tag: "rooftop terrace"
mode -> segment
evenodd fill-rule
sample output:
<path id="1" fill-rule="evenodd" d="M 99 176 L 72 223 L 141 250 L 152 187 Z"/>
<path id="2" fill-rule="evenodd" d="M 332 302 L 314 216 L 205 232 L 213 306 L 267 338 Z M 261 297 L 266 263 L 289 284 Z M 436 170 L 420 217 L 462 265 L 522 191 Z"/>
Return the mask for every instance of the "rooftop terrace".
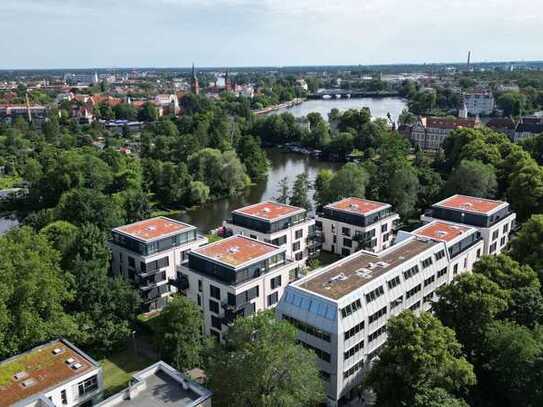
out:
<path id="1" fill-rule="evenodd" d="M 416 235 L 433 239 L 446 242 L 450 242 L 471 230 L 471 228 L 463 226 L 455 225 L 449 223 L 438 221 L 434 221 L 412 232 L 412 233 Z"/>
<path id="2" fill-rule="evenodd" d="M 487 215 L 508 204 L 506 202 L 462 195 L 455 195 L 433 205 L 435 207 L 440 207 Z"/>
<path id="3" fill-rule="evenodd" d="M 276 246 L 242 236 L 236 235 L 194 250 L 192 253 L 205 257 L 228 266 L 236 268 L 244 265 L 254 260 L 277 251 L 279 248 Z"/>
<path id="4" fill-rule="evenodd" d="M 390 206 L 389 204 L 353 197 L 349 197 L 351 198 L 346 198 L 337 202 L 326 205 L 325 207 L 333 209 L 347 212 L 356 214 L 365 215 Z"/>
<path id="5" fill-rule="evenodd" d="M 414 238 L 400 243 L 379 254 L 374 254 L 363 251 L 358 252 L 329 266 L 321 271 L 301 281 L 299 287 L 331 299 L 335 301 L 360 288 L 369 282 L 436 245 L 440 243 Z"/>
<path id="6" fill-rule="evenodd" d="M 156 217 L 116 228 L 114 231 L 144 241 L 151 241 L 156 239 L 163 238 L 194 227 L 179 221 L 163 217 Z"/>
<path id="7" fill-rule="evenodd" d="M 233 213 L 237 213 L 269 221 L 273 221 L 305 211 L 303 208 L 296 207 L 271 201 L 263 202 L 241 208 L 233 211 Z"/>
<path id="8" fill-rule="evenodd" d="M 46 391 L 51 388 L 82 375 L 97 367 L 97 363 L 64 341 L 56 340 L 44 345 L 39 346 L 19 355 L 15 356 L 0 363 L 0 405 L 9 405 Z"/>

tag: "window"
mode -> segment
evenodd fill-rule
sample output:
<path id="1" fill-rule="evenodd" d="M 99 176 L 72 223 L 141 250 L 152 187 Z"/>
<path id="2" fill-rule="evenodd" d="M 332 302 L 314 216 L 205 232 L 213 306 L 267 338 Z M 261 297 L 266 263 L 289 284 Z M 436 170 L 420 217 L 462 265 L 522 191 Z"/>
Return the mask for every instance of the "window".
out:
<path id="1" fill-rule="evenodd" d="M 295 231 L 295 239 L 299 239 L 303 237 L 303 229 L 302 229 Z"/>
<path id="2" fill-rule="evenodd" d="M 403 295 L 397 298 L 393 301 L 390 304 L 390 308 L 391 310 L 395 308 L 403 302 Z"/>
<path id="3" fill-rule="evenodd" d="M 495 230 L 492 235 L 492 241 L 497 239 L 499 235 L 499 230 Z"/>
<path id="4" fill-rule="evenodd" d="M 432 265 L 433 263 L 432 257 L 428 257 L 422 261 L 422 267 L 425 268 L 426 268 Z"/>
<path id="5" fill-rule="evenodd" d="M 447 273 L 447 268 L 445 267 L 438 271 L 436 275 L 438 279 L 446 275 Z"/>
<path id="6" fill-rule="evenodd" d="M 344 332 L 344 340 L 347 340 L 363 330 L 364 328 L 365 323 L 363 320 L 362 322 L 349 329 L 349 330 Z"/>
<path id="7" fill-rule="evenodd" d="M 435 279 L 435 276 L 433 275 L 428 278 L 424 280 L 424 287 L 425 287 L 433 283 L 434 283 Z"/>
<path id="8" fill-rule="evenodd" d="M 296 253 L 295 254 L 295 260 L 298 261 L 302 260 L 303 258 L 303 252 L 298 252 Z"/>
<path id="9" fill-rule="evenodd" d="M 410 278 L 419 273 L 419 269 L 418 265 L 414 265 L 403 273 L 405 281 L 406 280 Z"/>
<path id="10" fill-rule="evenodd" d="M 210 311 L 215 313 L 218 314 L 219 314 L 219 303 L 216 301 L 210 299 L 209 301 L 209 305 Z"/>
<path id="11" fill-rule="evenodd" d="M 251 233 L 249 237 L 252 239 L 257 240 L 257 236 L 252 234 Z"/>
<path id="12" fill-rule="evenodd" d="M 129 256 L 128 257 L 128 263 L 129 267 L 133 267 L 134 269 L 135 265 L 135 259 L 133 257 Z"/>
<path id="13" fill-rule="evenodd" d="M 445 257 L 445 250 L 441 250 L 435 254 L 435 258 L 437 262 L 438 261 L 442 258 Z"/>
<path id="14" fill-rule="evenodd" d="M 219 332 L 222 328 L 222 319 L 212 315 L 211 318 L 211 326 L 214 328 L 219 330 Z"/>
<path id="15" fill-rule="evenodd" d="M 420 308 L 421 304 L 421 301 L 417 301 L 417 302 L 410 306 L 409 309 L 413 311 L 414 311 Z"/>
<path id="16" fill-rule="evenodd" d="M 497 245 L 495 241 L 490 247 L 489 251 L 490 253 L 494 253 L 496 251 Z"/>
<path id="17" fill-rule="evenodd" d="M 377 288 L 365 295 L 366 301 L 368 303 L 372 302 L 373 301 L 382 295 L 384 295 L 384 290 L 383 286 L 381 286 Z"/>
<path id="18" fill-rule="evenodd" d="M 476 257 L 479 258 L 481 257 L 481 250 L 480 248 L 477 250 Z"/>
<path id="19" fill-rule="evenodd" d="M 375 313 L 369 316 L 369 324 L 371 324 L 379 319 L 385 315 L 386 315 L 387 311 L 387 307 L 386 306 L 379 310 Z"/>
<path id="20" fill-rule="evenodd" d="M 201 295 L 199 294 L 197 294 L 197 302 L 198 306 L 201 306 L 202 305 L 201 300 Z"/>
<path id="21" fill-rule="evenodd" d="M 351 368 L 344 372 L 343 377 L 344 375 L 344 379 L 346 379 L 351 376 L 359 370 L 361 369 L 364 363 L 364 360 L 361 360 L 361 361 L 352 366 Z"/>
<path id="22" fill-rule="evenodd" d="M 368 336 L 368 342 L 372 342 L 373 341 L 386 332 L 386 325 L 379 328 Z"/>
<path id="23" fill-rule="evenodd" d="M 423 297 L 423 302 L 431 302 L 434 294 L 433 292 L 432 292 L 428 294 Z"/>
<path id="24" fill-rule="evenodd" d="M 336 232 L 336 228 L 335 224 L 331 224 L 331 231 L 334 235 Z"/>
<path id="25" fill-rule="evenodd" d="M 364 340 L 362 340 L 344 353 L 344 360 L 346 360 L 353 356 L 362 349 L 363 349 L 364 345 Z"/>
<path id="26" fill-rule="evenodd" d="M 267 305 L 268 307 L 272 306 L 278 302 L 278 292 L 271 293 L 273 294 L 268 295 L 267 300 Z"/>
<path id="27" fill-rule="evenodd" d="M 280 275 L 271 279 L 270 282 L 271 288 L 272 290 L 277 288 L 281 286 L 281 275 Z"/>
<path id="28" fill-rule="evenodd" d="M 342 234 L 345 236 L 350 236 L 351 234 L 351 233 L 350 229 L 346 227 L 342 227 Z"/>
<path id="29" fill-rule="evenodd" d="M 278 246 L 284 245 L 286 243 L 287 239 L 286 240 L 286 235 L 283 235 L 271 241 L 272 244 Z"/>
<path id="30" fill-rule="evenodd" d="M 453 268 L 453 275 L 457 275 L 458 273 L 458 263 L 454 265 Z"/>
<path id="31" fill-rule="evenodd" d="M 217 331 L 213 329 L 210 330 L 211 335 L 217 339 L 219 341 L 221 340 L 221 336 L 220 332 Z"/>
<path id="32" fill-rule="evenodd" d="M 391 289 L 392 289 L 400 284 L 400 278 L 401 277 L 397 276 L 387 282 L 388 288 Z"/>
<path id="33" fill-rule="evenodd" d="M 388 224 L 385 224 L 381 225 L 381 232 L 387 232 L 388 228 Z"/>
<path id="34" fill-rule="evenodd" d="M 295 252 L 299 250 L 300 250 L 300 242 L 298 241 L 299 242 L 294 242 L 292 245 L 292 251 Z"/>
<path id="35" fill-rule="evenodd" d="M 341 309 L 342 317 L 344 318 L 350 315 L 360 309 L 361 309 L 361 303 L 360 299 L 358 299 L 353 302 L 345 307 Z"/>
<path id="36" fill-rule="evenodd" d="M 323 331 L 318 328 L 304 322 L 298 320 L 287 315 L 283 315 L 283 319 L 290 323 L 299 330 L 310 335 L 327 342 L 331 342 L 331 336 L 328 332 Z"/>
<path id="37" fill-rule="evenodd" d="M 62 404 L 68 404 L 67 396 L 66 391 L 67 390 L 62 390 L 61 393 L 61 398 Z"/>
<path id="38" fill-rule="evenodd" d="M 220 290 L 219 288 L 214 286 L 210 284 L 210 296 L 213 298 L 220 300 Z"/>
<path id="39" fill-rule="evenodd" d="M 503 233 L 507 233 L 509 228 L 509 224 L 507 223 L 503 225 Z"/>
<path id="40" fill-rule="evenodd" d="M 342 248 L 342 256 L 344 256 L 345 257 L 350 255 L 351 254 L 349 249 L 347 248 Z"/>
<path id="41" fill-rule="evenodd" d="M 406 298 L 408 299 L 420 291 L 422 287 L 421 288 L 421 284 L 418 284 L 418 285 L 414 287 L 406 292 Z"/>
<path id="42" fill-rule="evenodd" d="M 330 353 L 324 351 L 318 348 L 308 344 L 302 341 L 298 340 L 297 342 L 306 348 L 310 349 L 311 350 L 322 360 L 329 363 L 331 362 L 331 357 Z"/>
<path id="43" fill-rule="evenodd" d="M 198 291 L 201 292 L 202 292 L 202 280 L 198 280 Z"/>
<path id="44" fill-rule="evenodd" d="M 506 242 L 506 236 L 503 236 L 500 241 L 500 245 L 501 247 L 505 246 Z"/>
<path id="45" fill-rule="evenodd" d="M 343 238 L 343 245 L 350 248 L 351 246 L 352 248 L 352 240 L 347 238 Z"/>
<path id="46" fill-rule="evenodd" d="M 333 237 L 333 242 L 334 244 L 337 243 L 337 237 L 335 234 Z"/>
<path id="47" fill-rule="evenodd" d="M 388 241 L 388 240 L 390 236 L 390 234 L 389 233 L 385 233 L 383 236 L 383 240 L 384 242 Z"/>
<path id="48" fill-rule="evenodd" d="M 81 397 L 86 395 L 92 392 L 98 388 L 98 385 L 97 376 L 95 375 L 79 383 L 78 386 L 79 396 Z"/>

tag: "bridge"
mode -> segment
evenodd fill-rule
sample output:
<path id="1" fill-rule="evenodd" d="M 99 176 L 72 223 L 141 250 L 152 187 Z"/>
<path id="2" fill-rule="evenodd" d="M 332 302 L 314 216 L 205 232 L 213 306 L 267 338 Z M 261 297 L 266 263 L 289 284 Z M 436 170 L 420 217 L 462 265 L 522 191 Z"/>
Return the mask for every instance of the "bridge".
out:
<path id="1" fill-rule="evenodd" d="M 396 91 L 373 91 L 355 90 L 333 89 L 327 89 L 314 93 L 310 94 L 306 97 L 309 99 L 325 99 L 348 98 L 356 98 L 373 97 L 377 98 L 388 97 L 400 97 L 399 93 Z"/>

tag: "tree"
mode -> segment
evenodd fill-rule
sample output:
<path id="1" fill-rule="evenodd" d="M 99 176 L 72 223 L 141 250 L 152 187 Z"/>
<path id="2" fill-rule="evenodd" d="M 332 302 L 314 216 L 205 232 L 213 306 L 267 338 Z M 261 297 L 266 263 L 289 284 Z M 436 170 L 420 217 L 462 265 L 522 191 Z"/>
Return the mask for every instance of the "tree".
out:
<path id="1" fill-rule="evenodd" d="M 23 227 L 0 236 L 0 357 L 4 358 L 20 352 L 40 343 L 59 336 L 68 336 L 76 330 L 74 321 L 64 310 L 63 305 L 71 300 L 73 293 L 71 289 L 72 280 L 60 268 L 60 255 L 43 235 L 37 234 L 27 227 Z"/>
<path id="2" fill-rule="evenodd" d="M 506 92 L 501 95 L 496 99 L 496 103 L 499 108 L 502 109 L 504 116 L 513 116 L 517 117 L 521 115 L 524 111 L 526 102 L 524 97 L 518 92 Z"/>
<path id="3" fill-rule="evenodd" d="M 445 390 L 441 388 L 429 388 L 423 387 L 417 391 L 414 400 L 412 407 L 470 407 L 464 400 L 455 397 Z"/>
<path id="4" fill-rule="evenodd" d="M 308 177 L 307 173 L 302 173 L 297 176 L 293 186 L 289 201 L 290 205 L 304 208 L 307 210 L 312 210 L 312 205 L 311 201 L 309 197 L 309 191 L 311 187 Z"/>
<path id="5" fill-rule="evenodd" d="M 496 191 L 497 183 L 494 167 L 489 164 L 484 164 L 480 161 L 474 161 L 462 160 L 458 166 L 450 176 L 446 183 L 445 190 L 448 195 L 461 194 L 485 198 L 493 197 Z"/>
<path id="6" fill-rule="evenodd" d="M 383 349 L 367 376 L 365 383 L 376 392 L 378 406 L 385 406 L 412 405 L 415 401 L 417 394 L 421 388 L 440 388 L 447 392 L 455 392 L 462 391 L 475 384 L 476 380 L 473 368 L 462 355 L 462 348 L 456 339 L 454 331 L 442 325 L 440 321 L 429 313 L 424 312 L 418 317 L 410 311 L 404 311 L 400 315 L 389 320 L 387 327 L 388 337 Z"/>
<path id="7" fill-rule="evenodd" d="M 417 198 L 419 190 L 419 183 L 417 174 L 411 163 L 403 159 L 396 159 L 398 160 L 386 161 L 377 169 L 378 173 L 376 181 L 379 189 L 379 199 L 390 203 L 403 218 L 407 218 L 414 212 L 417 202 Z"/>
<path id="8" fill-rule="evenodd" d="M 288 179 L 289 178 L 285 177 L 280 180 L 278 187 L 277 195 L 274 199 L 279 203 L 288 204 L 288 202 L 290 194 L 290 189 Z"/>
<path id="9" fill-rule="evenodd" d="M 132 120 L 136 120 L 137 116 L 137 112 L 135 108 L 131 105 L 122 103 L 124 104 L 119 104 L 113 107 L 113 111 L 116 119 Z"/>
<path id="10" fill-rule="evenodd" d="M 190 183 L 190 200 L 192 204 L 196 205 L 200 205 L 204 203 L 208 200 L 210 191 L 208 186 L 203 183 L 199 181 L 194 181 Z"/>
<path id="11" fill-rule="evenodd" d="M 214 405 L 221 406 L 265 407 L 272 406 L 294 407 L 322 402 L 325 397 L 323 383 L 320 378 L 315 354 L 296 343 L 297 330 L 287 322 L 276 320 L 272 312 L 268 311 L 258 313 L 250 318 L 238 318 L 225 336 L 225 345 L 213 353 L 208 370 L 209 386 L 215 393 Z"/>
<path id="12" fill-rule="evenodd" d="M 329 169 L 323 169 L 319 171 L 319 172 L 314 183 L 314 191 L 315 189 L 314 199 L 317 205 L 321 207 L 325 205 L 330 202 L 328 200 L 332 182 L 334 178 L 334 172 Z"/>
<path id="13" fill-rule="evenodd" d="M 158 110 L 154 104 L 150 102 L 146 102 L 140 110 L 137 115 L 138 120 L 148 122 L 152 122 L 158 120 L 159 114 Z"/>
<path id="14" fill-rule="evenodd" d="M 541 282 L 543 279 L 543 214 L 541 215 L 532 215 L 530 219 L 523 224 L 518 234 L 511 242 L 512 249 L 511 253 L 512 257 L 532 267 L 538 274 Z"/>
<path id="15" fill-rule="evenodd" d="M 530 266 L 520 264 L 505 254 L 501 254 L 497 256 L 483 256 L 479 261 L 474 264 L 473 272 L 483 275 L 500 286 L 502 289 L 511 290 L 526 287 L 532 287 L 539 289 L 541 285 L 536 274 Z"/>
<path id="16" fill-rule="evenodd" d="M 201 365 L 204 346 L 204 341 L 202 333 L 202 318 L 199 308 L 184 296 L 176 296 L 164 308 L 158 317 L 156 327 L 156 336 L 160 349 L 161 357 L 171 364 L 177 369 L 182 371 L 190 369 Z"/>
<path id="17" fill-rule="evenodd" d="M 55 221 L 42 228 L 39 233 L 47 239 L 54 249 L 56 249 L 61 255 L 61 263 L 64 269 L 72 259 L 74 252 L 74 248 L 80 232 L 78 227 L 66 221 Z"/>
<path id="18" fill-rule="evenodd" d="M 455 283 L 444 286 L 437 291 L 439 300 L 432 304 L 432 310 L 445 326 L 452 328 L 456 333 L 457 338 L 463 346 L 470 359 L 478 354 L 482 345 L 481 340 L 486 326 L 493 321 L 496 316 L 507 309 L 509 302 L 509 293 L 497 284 L 481 274 L 475 273 L 462 275 L 456 279 Z"/>
<path id="19" fill-rule="evenodd" d="M 504 315 L 504 317 L 513 321 L 520 325 L 533 329 L 537 324 L 541 324 L 543 321 L 543 296 L 538 288 L 532 287 L 522 287 L 512 291 L 510 304 Z"/>
<path id="20" fill-rule="evenodd" d="M 520 220 L 524 220 L 533 214 L 543 213 L 543 167 L 538 166 L 536 162 L 530 162 L 511 174 L 510 179 L 510 185 L 507 191 L 508 200 L 516 211 Z"/>
<path id="21" fill-rule="evenodd" d="M 355 197 L 364 198 L 367 185 L 369 181 L 369 176 L 366 170 L 361 166 L 354 163 L 347 163 L 338 171 L 334 174 L 329 170 L 321 170 L 315 183 L 316 197 L 317 202 L 322 206 L 335 201 L 348 197 Z"/>
<path id="22" fill-rule="evenodd" d="M 254 181 L 262 180 L 267 174 L 269 164 L 264 150 L 260 146 L 260 141 L 249 135 L 241 138 L 238 148 L 238 154 L 247 171 L 247 175 Z"/>

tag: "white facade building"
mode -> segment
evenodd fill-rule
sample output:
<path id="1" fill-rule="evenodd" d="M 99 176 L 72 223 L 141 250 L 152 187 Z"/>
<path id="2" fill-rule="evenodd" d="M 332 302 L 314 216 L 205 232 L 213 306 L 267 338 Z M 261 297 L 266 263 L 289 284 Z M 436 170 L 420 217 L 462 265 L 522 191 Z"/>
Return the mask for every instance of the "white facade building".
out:
<path id="1" fill-rule="evenodd" d="M 97 361 L 93 359 L 69 342 L 63 339 L 58 339 L 32 349 L 26 352 L 0 362 L 0 371 L 7 372 L 14 370 L 13 376 L 0 386 L 0 405 L 5 406 L 25 407 L 36 406 L 61 406 L 72 407 L 93 404 L 101 399 L 103 390 L 103 378 L 102 369 Z"/>
<path id="2" fill-rule="evenodd" d="M 462 225 L 474 226 L 480 233 L 484 241 L 484 255 L 495 254 L 499 254 L 505 247 L 509 240 L 509 235 L 514 227 L 516 215 L 511 209 L 509 203 L 502 201 L 479 198 L 462 195 L 454 195 L 435 204 L 425 214 L 421 216 L 421 220 L 426 223 L 438 219 Z"/>
<path id="3" fill-rule="evenodd" d="M 181 267 L 179 287 L 182 292 L 202 309 L 204 322 L 204 331 L 206 335 L 212 335 L 221 340 L 224 333 L 237 316 L 248 316 L 256 312 L 275 307 L 290 279 L 290 274 L 297 264 L 289 261 L 286 255 L 286 248 L 277 246 L 243 236 L 236 235 L 216 242 L 190 252 L 188 265 Z"/>
<path id="4" fill-rule="evenodd" d="M 357 250 L 362 249 L 374 252 L 378 252 L 390 246 L 394 239 L 394 230 L 400 216 L 393 211 L 390 204 L 352 197 L 324 206 L 322 213 L 317 216 L 317 229 L 321 237 L 322 249 L 343 256 L 347 256 Z"/>
<path id="5" fill-rule="evenodd" d="M 465 105 L 467 110 L 468 114 L 475 116 L 480 115 L 488 115 L 492 114 L 495 108 L 495 100 L 491 92 L 479 92 L 475 93 L 468 93 L 464 94 L 463 99 Z"/>
<path id="6" fill-rule="evenodd" d="M 177 279 L 177 272 L 180 265 L 188 260 L 188 252 L 207 243 L 207 239 L 197 233 L 196 227 L 165 217 L 158 217 L 115 228 L 112 232 L 112 239 L 109 244 L 112 253 L 111 266 L 114 273 L 118 273 L 126 278 L 138 283 L 144 306 L 144 311 L 151 311 L 160 309 L 166 305 L 167 299 L 176 289 L 172 283 Z"/>
<path id="7" fill-rule="evenodd" d="M 318 247 L 315 232 L 315 219 L 309 217 L 306 209 L 270 201 L 266 201 L 232 211 L 232 218 L 224 222 L 225 229 L 235 235 L 238 234 L 286 248 L 286 259 L 296 262 L 300 269 L 306 264 L 307 259 L 316 254 Z"/>

